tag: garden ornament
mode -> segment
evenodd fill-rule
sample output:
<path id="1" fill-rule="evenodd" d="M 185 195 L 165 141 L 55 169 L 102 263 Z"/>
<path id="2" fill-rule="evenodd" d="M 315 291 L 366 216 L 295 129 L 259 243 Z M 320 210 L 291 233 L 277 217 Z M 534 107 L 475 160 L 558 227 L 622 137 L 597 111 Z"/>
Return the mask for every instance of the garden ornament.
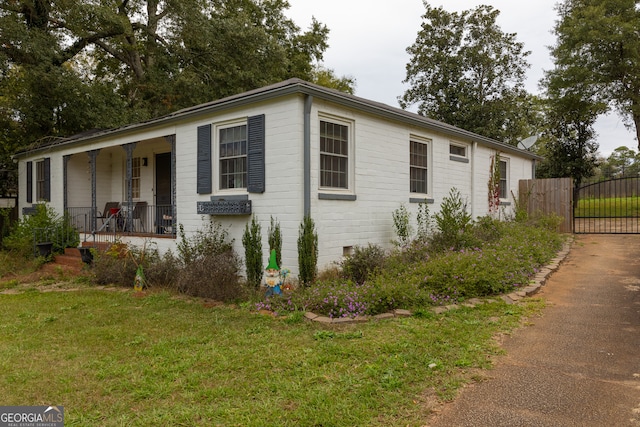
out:
<path id="1" fill-rule="evenodd" d="M 276 250 L 271 250 L 269 261 L 269 263 L 265 269 L 265 282 L 267 286 L 266 296 L 276 295 L 280 295 L 282 293 L 281 286 L 284 282 L 289 271 L 290 270 L 285 269 L 281 269 L 277 264 L 276 257 Z"/>
<path id="2" fill-rule="evenodd" d="M 146 285 L 146 280 L 143 269 L 142 265 L 139 265 L 137 269 L 134 281 L 134 290 L 137 292 L 141 292 Z"/>

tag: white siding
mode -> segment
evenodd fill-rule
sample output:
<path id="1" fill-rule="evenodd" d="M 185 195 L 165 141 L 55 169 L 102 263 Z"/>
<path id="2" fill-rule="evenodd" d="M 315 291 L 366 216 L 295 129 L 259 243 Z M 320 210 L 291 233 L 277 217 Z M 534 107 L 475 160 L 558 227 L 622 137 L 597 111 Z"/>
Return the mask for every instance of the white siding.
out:
<path id="1" fill-rule="evenodd" d="M 389 247 L 394 237 L 392 213 L 403 204 L 408 208 L 414 225 L 418 204 L 409 201 L 425 196 L 409 192 L 409 149 L 412 136 L 430 144 L 429 175 L 430 214 L 437 212 L 443 199 L 454 186 L 459 190 L 474 218 L 487 214 L 489 169 L 494 150 L 470 140 L 457 139 L 413 125 L 393 121 L 315 98 L 311 112 L 311 212 L 319 238 L 319 269 L 341 260 L 344 248 L 371 243 Z M 141 200 L 154 204 L 154 174 L 153 162 L 155 154 L 169 151 L 170 147 L 162 137 L 175 134 L 177 171 L 176 194 L 177 220 L 188 235 L 199 229 L 209 218 L 197 214 L 196 203 L 208 201 L 214 196 L 248 194 L 243 190 L 217 190 L 216 125 L 261 114 L 265 114 L 265 194 L 251 193 L 252 209 L 262 228 L 264 263 L 268 260 L 267 234 L 271 216 L 280 223 L 283 243 L 283 264 L 297 274 L 297 240 L 304 209 L 304 165 L 304 96 L 295 94 L 182 120 L 178 123 L 114 136 L 89 144 L 68 146 L 49 152 L 52 168 L 52 205 L 59 211 L 63 209 L 62 155 L 71 155 L 68 179 L 68 203 L 70 207 L 88 207 L 91 203 L 91 189 L 88 150 L 101 149 L 97 158 L 98 189 L 97 206 L 101 211 L 107 201 L 123 201 L 126 197 L 123 183 L 125 155 L 121 145 L 139 141 L 133 157 L 148 157 L 148 166 L 141 169 Z M 342 119 L 351 124 L 350 187 L 347 191 L 329 191 L 320 188 L 319 121 L 328 117 Z M 212 194 L 197 194 L 197 127 L 212 124 L 214 185 Z M 502 155 L 509 159 L 509 190 L 516 192 L 519 180 L 531 178 L 532 160 L 510 153 Z M 242 235 L 250 216 L 215 216 L 235 241 L 235 249 L 243 258 Z M 452 141 L 466 145 L 468 162 L 450 160 L 449 145 Z M 20 208 L 26 206 L 25 160 L 37 160 L 36 156 L 20 159 Z M 319 198 L 319 193 L 355 196 L 355 200 L 327 200 Z M 159 250 L 175 249 L 176 240 L 163 238 L 156 241 Z M 509 191 L 510 205 L 504 207 L 509 214 L 515 206 Z M 142 239 L 124 238 L 123 240 L 141 243 Z"/>
<path id="2" fill-rule="evenodd" d="M 197 127 L 208 124 L 214 125 L 265 113 L 265 179 L 266 185 L 264 194 L 254 193 L 249 194 L 254 214 L 261 225 L 265 266 L 268 260 L 268 231 L 271 215 L 280 223 L 283 243 L 283 265 L 297 272 L 297 243 L 298 229 L 303 213 L 303 101 L 301 97 L 290 97 L 267 104 L 259 104 L 246 109 L 227 112 L 196 121 L 189 122 L 177 127 L 177 162 L 178 166 L 177 197 L 178 220 L 184 227 L 187 233 L 200 229 L 208 219 L 197 214 L 196 207 L 198 201 L 209 201 L 211 196 L 240 195 L 248 194 L 243 190 L 218 190 L 215 177 L 218 172 L 215 153 L 213 162 L 214 185 L 213 194 L 196 194 L 196 137 Z M 223 225 L 235 241 L 235 249 L 243 257 L 242 237 L 246 223 L 251 220 L 249 216 L 217 216 L 213 218 Z M 214 145 L 217 138 L 214 131 L 212 137 Z"/>

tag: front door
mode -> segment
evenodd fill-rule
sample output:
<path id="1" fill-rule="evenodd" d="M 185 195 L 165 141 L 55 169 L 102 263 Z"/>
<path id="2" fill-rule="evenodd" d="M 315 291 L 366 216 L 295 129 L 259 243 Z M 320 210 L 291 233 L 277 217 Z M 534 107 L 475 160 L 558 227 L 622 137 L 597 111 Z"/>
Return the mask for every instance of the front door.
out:
<path id="1" fill-rule="evenodd" d="M 172 194 L 171 157 L 171 153 L 156 154 L 155 159 L 156 170 L 155 177 L 156 203 L 156 217 L 157 233 L 161 234 L 174 232 L 170 228 L 172 221 L 173 212 L 172 207 Z"/>

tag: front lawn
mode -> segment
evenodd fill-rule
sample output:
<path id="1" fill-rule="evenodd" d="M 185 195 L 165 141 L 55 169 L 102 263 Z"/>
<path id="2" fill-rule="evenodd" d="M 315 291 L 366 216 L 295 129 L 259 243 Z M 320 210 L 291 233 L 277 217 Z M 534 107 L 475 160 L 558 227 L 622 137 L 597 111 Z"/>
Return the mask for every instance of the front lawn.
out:
<path id="1" fill-rule="evenodd" d="M 490 368 L 492 357 L 500 351 L 495 338 L 519 325 L 523 316 L 530 316 L 542 306 L 534 298 L 521 305 L 509 306 L 500 301 L 435 315 L 427 311 L 420 316 L 327 328 L 294 315 L 277 318 L 257 314 L 251 309 L 224 305 L 209 307 L 196 299 L 189 299 L 159 290 L 140 297 L 130 290 L 98 290 L 79 284 L 80 290 L 65 292 L 45 292 L 41 286 L 21 293 L 0 295 L 0 401 L 4 405 L 64 405 L 66 426 L 156 426 L 160 425 L 245 426 L 359 426 L 424 425 L 435 398 L 450 399 L 464 382 L 483 375 L 481 369 Z"/>

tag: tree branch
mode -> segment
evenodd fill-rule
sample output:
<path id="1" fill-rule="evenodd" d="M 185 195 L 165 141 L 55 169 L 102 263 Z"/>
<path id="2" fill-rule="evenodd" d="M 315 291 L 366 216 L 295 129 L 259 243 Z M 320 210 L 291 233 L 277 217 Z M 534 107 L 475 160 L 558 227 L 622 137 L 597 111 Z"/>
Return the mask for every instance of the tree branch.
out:
<path id="1" fill-rule="evenodd" d="M 101 43 L 103 39 L 107 39 L 116 36 L 125 34 L 121 29 L 111 29 L 91 35 L 92 36 L 81 38 L 62 52 L 54 61 L 54 65 L 59 66 L 71 59 L 83 50 L 87 45 L 95 44 L 106 50 L 107 44 Z M 107 51 L 112 55 L 115 54 L 111 51 Z M 118 59 L 122 59 L 118 57 Z"/>

